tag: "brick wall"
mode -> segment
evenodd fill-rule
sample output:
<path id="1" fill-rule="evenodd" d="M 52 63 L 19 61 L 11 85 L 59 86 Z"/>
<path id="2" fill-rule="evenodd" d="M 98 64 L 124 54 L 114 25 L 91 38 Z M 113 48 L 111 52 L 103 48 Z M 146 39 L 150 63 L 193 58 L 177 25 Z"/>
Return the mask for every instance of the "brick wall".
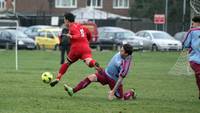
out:
<path id="1" fill-rule="evenodd" d="M 16 0 L 16 12 L 19 12 L 25 14 L 34 15 L 39 12 L 51 13 L 53 15 L 61 15 L 65 12 L 67 11 L 71 11 L 76 9 L 78 8 L 55 8 L 55 4 L 54 7 L 50 8 L 49 6 L 49 2 L 48 1 L 50 0 Z M 99 9 L 100 10 L 106 11 L 108 12 L 117 14 L 125 16 L 129 16 L 128 14 L 128 10 L 130 9 L 113 9 L 113 0 L 103 0 L 103 8 Z M 86 7 L 86 4 L 87 0 L 77 0 L 77 7 L 80 8 Z M 132 4 L 134 0 L 129 0 L 130 4 L 131 7 L 131 3 Z"/>

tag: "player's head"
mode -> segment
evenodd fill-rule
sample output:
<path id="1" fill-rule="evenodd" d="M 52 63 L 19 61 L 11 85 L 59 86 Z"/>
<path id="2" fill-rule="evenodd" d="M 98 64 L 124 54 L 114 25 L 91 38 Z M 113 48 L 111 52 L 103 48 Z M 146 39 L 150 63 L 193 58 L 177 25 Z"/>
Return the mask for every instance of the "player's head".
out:
<path id="1" fill-rule="evenodd" d="M 125 44 L 121 47 L 124 49 L 125 53 L 129 54 L 127 55 L 132 55 L 133 49 L 133 47 L 129 44 Z"/>
<path id="2" fill-rule="evenodd" d="M 75 15 L 71 14 L 73 13 L 66 12 L 64 15 L 64 18 L 70 22 L 74 22 L 75 20 Z"/>
<path id="3" fill-rule="evenodd" d="M 200 16 L 198 15 L 199 16 L 194 16 L 192 19 L 192 27 L 200 27 Z"/>
<path id="4" fill-rule="evenodd" d="M 129 44 L 124 44 L 120 50 L 120 53 L 121 55 L 127 57 L 125 56 L 132 55 L 133 49 L 133 47 Z"/>
<path id="5" fill-rule="evenodd" d="M 64 15 L 64 21 L 65 25 L 67 25 L 68 27 L 69 23 L 76 21 L 75 20 L 75 15 L 71 14 L 73 13 L 66 12 Z"/>

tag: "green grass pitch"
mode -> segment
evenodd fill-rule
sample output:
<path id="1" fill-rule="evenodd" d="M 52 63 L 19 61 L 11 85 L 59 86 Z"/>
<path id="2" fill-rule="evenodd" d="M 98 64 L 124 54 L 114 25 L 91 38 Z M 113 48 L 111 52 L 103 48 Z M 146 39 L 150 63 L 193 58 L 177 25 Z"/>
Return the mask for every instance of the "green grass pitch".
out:
<path id="1" fill-rule="evenodd" d="M 198 94 L 194 76 L 182 76 L 168 75 L 168 72 L 175 63 L 179 55 L 179 52 L 134 52 L 134 62 L 129 74 L 125 80 L 124 83 L 125 90 L 131 88 L 135 88 L 138 96 L 136 100 L 128 101 L 121 101 L 117 100 L 111 101 L 107 101 L 107 95 L 109 90 L 107 86 L 102 86 L 97 83 L 95 83 L 71 97 L 64 91 L 63 84 L 64 83 L 74 86 L 88 74 L 95 72 L 94 69 L 88 68 L 81 60 L 72 65 L 59 84 L 53 88 L 41 81 L 41 73 L 45 71 L 49 71 L 56 75 L 60 66 L 60 55 L 59 51 L 19 51 L 19 70 L 15 71 L 15 51 L 5 51 L 1 50 L 0 53 L 0 113 L 200 113 L 200 100 L 198 100 Z M 93 57 L 99 61 L 102 66 L 105 67 L 110 59 L 116 52 L 97 52 L 93 51 Z"/>

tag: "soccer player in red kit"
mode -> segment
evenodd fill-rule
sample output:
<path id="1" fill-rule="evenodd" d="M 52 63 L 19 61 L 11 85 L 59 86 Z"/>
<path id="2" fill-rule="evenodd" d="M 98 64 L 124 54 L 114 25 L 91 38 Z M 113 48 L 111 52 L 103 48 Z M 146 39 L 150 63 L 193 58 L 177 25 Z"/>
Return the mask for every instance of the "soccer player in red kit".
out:
<path id="1" fill-rule="evenodd" d="M 70 65 L 80 59 L 84 61 L 89 67 L 94 67 L 97 71 L 101 71 L 101 68 L 97 62 L 93 59 L 92 58 L 91 50 L 89 44 L 88 39 L 91 39 L 91 34 L 87 28 L 80 24 L 74 22 L 75 20 L 75 16 L 71 13 L 65 13 L 64 18 L 64 22 L 67 28 L 69 28 L 69 33 L 65 35 L 69 38 L 70 38 L 70 44 L 71 44 L 69 52 L 67 56 L 67 59 L 65 63 L 61 66 L 58 74 L 57 75 L 56 79 L 50 82 L 50 86 L 52 87 L 56 85 L 60 80 L 61 78 L 67 70 Z"/>

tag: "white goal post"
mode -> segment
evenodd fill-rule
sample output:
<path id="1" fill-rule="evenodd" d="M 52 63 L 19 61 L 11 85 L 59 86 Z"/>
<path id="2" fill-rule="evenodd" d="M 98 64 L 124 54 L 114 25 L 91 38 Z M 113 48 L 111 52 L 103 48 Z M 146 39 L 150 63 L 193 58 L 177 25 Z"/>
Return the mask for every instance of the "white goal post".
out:
<path id="1" fill-rule="evenodd" d="M 19 25 L 19 24 L 18 20 L 6 19 L 0 19 L 0 29 L 10 29 L 8 28 L 13 29 L 18 29 Z M 15 41 L 15 67 L 17 71 L 18 69 L 18 40 L 17 42 L 18 39 L 16 34 L 15 38 L 16 36 Z"/>

